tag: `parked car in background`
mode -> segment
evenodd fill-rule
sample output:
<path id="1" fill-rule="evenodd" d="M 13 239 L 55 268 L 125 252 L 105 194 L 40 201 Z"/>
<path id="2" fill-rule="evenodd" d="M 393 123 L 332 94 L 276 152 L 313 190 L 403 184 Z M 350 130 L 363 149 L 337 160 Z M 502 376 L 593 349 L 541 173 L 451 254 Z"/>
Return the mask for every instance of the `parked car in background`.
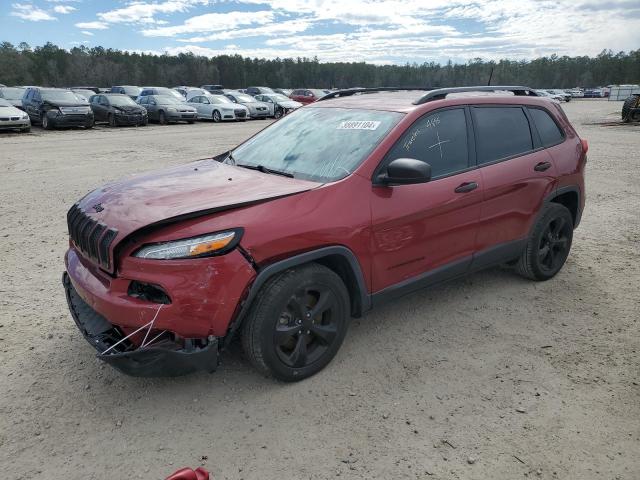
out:
<path id="1" fill-rule="evenodd" d="M 19 130 L 22 132 L 29 132 L 31 125 L 29 117 L 27 113 L 17 108 L 7 100 L 3 98 L 0 98 L 0 129 L 5 130 Z"/>
<path id="2" fill-rule="evenodd" d="M 57 88 L 30 87 L 25 90 L 23 97 L 23 106 L 30 118 L 32 123 L 40 123 L 44 129 L 60 127 L 80 126 L 89 129 L 93 127 L 94 121 L 93 113 L 89 105 L 70 90 Z"/>
<path id="3" fill-rule="evenodd" d="M 248 108 L 249 112 L 250 118 L 257 118 L 264 119 L 270 117 L 270 109 L 268 104 L 259 101 L 250 95 L 231 90 L 225 90 L 225 96 L 235 103 L 243 105 Z"/>
<path id="4" fill-rule="evenodd" d="M 209 92 L 204 89 L 196 87 L 184 86 L 177 87 L 172 88 L 182 95 L 185 101 L 194 96 L 208 94 Z"/>
<path id="5" fill-rule="evenodd" d="M 584 91 L 584 98 L 603 98 L 604 96 L 604 92 L 600 89 L 587 89 L 585 90 Z"/>
<path id="6" fill-rule="evenodd" d="M 207 90 L 210 94 L 224 95 L 224 86 L 222 85 L 210 84 L 206 85 L 202 85 L 200 88 Z"/>
<path id="7" fill-rule="evenodd" d="M 100 92 L 101 89 L 99 87 L 89 86 L 74 86 L 67 88 L 72 91 L 77 90 L 89 90 L 93 92 L 93 94 L 101 93 Z"/>
<path id="8" fill-rule="evenodd" d="M 96 94 L 93 90 L 83 89 L 71 89 L 72 92 L 88 103 L 90 98 L 91 97 Z"/>
<path id="9" fill-rule="evenodd" d="M 232 102 L 230 99 L 223 95 L 214 95 L 208 94 L 194 96 L 187 101 L 188 104 L 196 109 L 198 119 L 207 119 L 212 120 L 217 123 L 222 121 L 231 120 L 246 121 L 249 117 L 249 109 L 245 106 L 241 104 Z"/>
<path id="10" fill-rule="evenodd" d="M 570 95 L 571 93 L 572 98 L 580 98 L 584 97 L 584 94 L 583 90 L 576 88 L 574 89 L 569 90 Z"/>
<path id="11" fill-rule="evenodd" d="M 292 91 L 290 98 L 294 100 L 303 104 L 307 104 L 312 103 L 325 96 L 326 94 L 324 90 L 314 89 L 297 89 Z"/>
<path id="12" fill-rule="evenodd" d="M 0 87 L 0 98 L 4 98 L 6 100 L 16 108 L 22 109 L 22 98 L 26 89 L 22 87 L 8 87 Z"/>
<path id="13" fill-rule="evenodd" d="M 302 106 L 302 104 L 291 99 L 281 94 L 274 93 L 270 94 L 266 94 L 256 95 L 254 98 L 269 105 L 270 109 L 270 116 L 271 116 L 277 119 L 285 115 Z"/>
<path id="14" fill-rule="evenodd" d="M 0 84 L 0 88 L 5 87 L 7 86 L 3 84 Z"/>
<path id="15" fill-rule="evenodd" d="M 107 93 L 105 94 L 93 95 L 90 99 L 90 105 L 94 115 L 94 122 L 100 122 L 107 121 L 111 127 L 122 125 L 133 125 L 142 126 L 147 125 L 148 121 L 147 113 L 146 109 L 132 100 L 128 95 L 120 94 Z"/>
<path id="16" fill-rule="evenodd" d="M 570 101 L 572 97 L 570 93 L 568 93 L 563 90 L 559 89 L 547 89 L 546 91 L 552 94 L 560 96 L 564 98 L 565 103 Z"/>
<path id="17" fill-rule="evenodd" d="M 185 101 L 184 97 L 178 92 L 176 90 L 164 87 L 143 87 L 140 93 L 139 97 L 151 95 L 171 96 L 181 101 Z"/>
<path id="18" fill-rule="evenodd" d="M 289 97 L 293 90 L 291 89 L 278 88 L 274 88 L 273 91 L 276 93 L 282 94 L 283 95 Z"/>
<path id="19" fill-rule="evenodd" d="M 262 94 L 271 94 L 275 92 L 270 88 L 268 87 L 261 87 L 251 86 L 253 87 L 248 87 L 243 91 L 246 93 L 250 95 L 254 96 Z"/>
<path id="20" fill-rule="evenodd" d="M 541 97 L 544 97 L 548 99 L 559 103 L 560 102 L 564 101 L 564 97 L 557 95 L 552 94 L 545 90 L 535 90 L 536 94 Z"/>
<path id="21" fill-rule="evenodd" d="M 136 100 L 140 94 L 142 88 L 137 86 L 127 85 L 123 85 L 121 86 L 112 86 L 110 89 L 110 93 L 116 93 L 123 94 L 127 95 L 134 100 Z"/>
<path id="22" fill-rule="evenodd" d="M 163 125 L 170 123 L 175 123 L 183 121 L 188 123 L 193 124 L 197 118 L 197 112 L 195 108 L 187 104 L 183 99 L 179 99 L 171 95 L 143 95 L 138 99 L 137 103 L 146 109 L 149 120 L 157 121 Z"/>

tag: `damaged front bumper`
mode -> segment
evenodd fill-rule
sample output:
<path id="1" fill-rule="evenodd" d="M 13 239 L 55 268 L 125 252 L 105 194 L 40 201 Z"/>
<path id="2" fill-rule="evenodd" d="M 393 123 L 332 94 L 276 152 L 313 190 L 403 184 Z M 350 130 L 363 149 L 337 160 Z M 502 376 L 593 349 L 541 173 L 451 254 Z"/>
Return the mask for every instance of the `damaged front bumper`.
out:
<path id="1" fill-rule="evenodd" d="M 113 325 L 84 301 L 76 291 L 68 275 L 65 271 L 62 280 L 68 305 L 75 323 L 87 341 L 99 352 L 97 357 L 124 373 L 133 376 L 156 377 L 178 376 L 201 370 L 209 372 L 214 372 L 218 364 L 218 339 L 212 336 L 205 338 L 185 338 L 180 340 L 173 334 L 166 332 L 153 336 L 154 340 L 140 346 L 131 341 L 132 335 L 125 335 L 119 327 Z M 140 335 L 147 336 L 144 331 Z"/>

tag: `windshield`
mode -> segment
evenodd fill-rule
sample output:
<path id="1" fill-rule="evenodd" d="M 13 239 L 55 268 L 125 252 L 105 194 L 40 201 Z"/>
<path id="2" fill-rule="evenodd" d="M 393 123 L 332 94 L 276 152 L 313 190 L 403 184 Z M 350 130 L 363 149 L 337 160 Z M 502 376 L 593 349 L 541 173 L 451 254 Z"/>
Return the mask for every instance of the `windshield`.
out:
<path id="1" fill-rule="evenodd" d="M 249 95 L 243 94 L 234 94 L 234 97 L 240 102 L 256 102 L 257 100 L 253 97 Z"/>
<path id="2" fill-rule="evenodd" d="M 142 89 L 140 87 L 130 86 L 123 86 L 125 87 L 121 87 L 126 95 L 139 95 Z"/>
<path id="3" fill-rule="evenodd" d="M 109 102 L 110 100 L 111 105 L 118 106 L 136 106 L 137 104 L 128 96 L 108 96 Z"/>
<path id="4" fill-rule="evenodd" d="M 158 95 L 165 95 L 169 96 L 169 95 L 179 99 L 183 99 L 182 95 L 178 92 L 175 90 L 167 88 L 156 88 Z"/>
<path id="5" fill-rule="evenodd" d="M 0 89 L 0 96 L 8 100 L 17 100 L 21 99 L 25 90 L 22 88 L 8 87 Z"/>
<path id="6" fill-rule="evenodd" d="M 211 104 L 212 103 L 220 104 L 225 103 L 233 103 L 231 100 L 224 96 L 218 96 L 206 95 L 206 98 L 208 98 Z"/>
<path id="7" fill-rule="evenodd" d="M 74 92 L 67 90 L 41 90 L 41 96 L 43 100 L 57 102 L 69 102 L 76 103 L 81 100 L 77 96 Z"/>
<path id="8" fill-rule="evenodd" d="M 327 94 L 326 92 L 322 90 L 312 89 L 313 90 L 309 90 L 317 97 L 320 98 L 326 95 Z"/>
<path id="9" fill-rule="evenodd" d="M 279 94 L 274 94 L 276 95 L 270 95 L 266 96 L 268 97 L 275 101 L 289 101 L 291 100 L 287 97 L 283 95 Z"/>
<path id="10" fill-rule="evenodd" d="M 294 177 L 324 183 L 338 180 L 352 173 L 358 166 L 403 116 L 401 113 L 363 110 L 332 108 L 304 108 L 287 115 L 240 146 L 233 151 L 233 158 L 225 162 L 240 165 L 263 166 L 270 169 L 291 173 Z"/>
<path id="11" fill-rule="evenodd" d="M 180 105 L 184 103 L 180 100 L 172 96 L 166 95 L 158 95 L 153 97 L 156 101 L 158 104 L 165 105 Z"/>

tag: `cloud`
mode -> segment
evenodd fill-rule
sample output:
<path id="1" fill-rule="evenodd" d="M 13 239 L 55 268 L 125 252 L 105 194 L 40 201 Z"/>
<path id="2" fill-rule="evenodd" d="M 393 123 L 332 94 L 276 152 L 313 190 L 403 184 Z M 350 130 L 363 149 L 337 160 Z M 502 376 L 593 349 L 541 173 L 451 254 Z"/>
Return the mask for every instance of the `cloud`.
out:
<path id="1" fill-rule="evenodd" d="M 594 55 L 607 47 L 615 51 L 635 49 L 640 43 L 640 31 L 637 27 L 640 16 L 640 2 L 636 0 L 338 0 L 126 0 L 121 6 L 98 13 L 94 21 L 76 23 L 77 27 L 86 30 L 106 29 L 113 25 L 127 25 L 145 37 L 166 39 L 167 48 L 152 47 L 171 54 L 190 52 L 200 55 L 236 54 L 263 58 L 316 56 L 322 61 L 366 61 L 378 64 L 437 61 L 464 62 L 472 58 L 495 59 L 503 58 L 526 59 L 556 53 L 560 55 Z"/>
<path id="2" fill-rule="evenodd" d="M 84 30 L 82 30 L 81 33 L 85 35 L 92 36 L 94 36 L 94 33 L 90 31 Z"/>
<path id="3" fill-rule="evenodd" d="M 79 28 L 84 29 L 103 30 L 108 29 L 108 25 L 102 22 L 96 21 L 92 21 L 90 22 L 80 22 L 75 24 L 75 26 Z"/>
<path id="4" fill-rule="evenodd" d="M 54 12 L 61 14 L 68 14 L 76 10 L 76 8 L 72 6 L 66 5 L 56 5 L 53 9 Z"/>
<path id="5" fill-rule="evenodd" d="M 218 13 L 210 13 L 192 17 L 186 20 L 183 24 L 179 25 L 142 30 L 143 35 L 153 37 L 171 37 L 177 35 L 188 33 L 204 33 L 236 29 L 241 26 L 271 23 L 275 15 L 270 11 L 259 11 L 257 12 L 240 12 Z"/>
<path id="6" fill-rule="evenodd" d="M 10 13 L 10 15 L 29 21 L 47 21 L 56 20 L 56 17 L 52 16 L 48 12 L 37 7 L 31 4 L 21 4 L 15 3 L 11 5 L 13 9 Z"/>
<path id="7" fill-rule="evenodd" d="M 167 0 L 160 2 L 154 2 L 134 1 L 125 7 L 120 8 L 104 12 L 98 13 L 98 18 L 105 22 L 111 23 L 152 24 L 157 23 L 155 16 L 158 14 L 169 14 L 183 12 L 198 5 L 208 4 L 208 0 Z"/>

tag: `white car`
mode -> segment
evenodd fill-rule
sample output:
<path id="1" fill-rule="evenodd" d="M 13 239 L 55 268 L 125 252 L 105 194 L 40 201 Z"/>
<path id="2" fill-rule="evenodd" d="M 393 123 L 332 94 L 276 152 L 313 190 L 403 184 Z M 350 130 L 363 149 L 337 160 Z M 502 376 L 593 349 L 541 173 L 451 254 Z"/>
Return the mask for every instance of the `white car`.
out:
<path id="1" fill-rule="evenodd" d="M 277 119 L 285 115 L 302 106 L 302 104 L 287 97 L 281 94 L 272 93 L 270 94 L 265 94 L 255 95 L 256 100 L 261 101 L 269 105 L 270 111 L 270 116 L 271 116 Z"/>
<path id="2" fill-rule="evenodd" d="M 4 98 L 0 98 L 0 129 L 18 129 L 22 132 L 29 132 L 31 127 L 29 115 L 23 111 L 15 107 Z"/>
<path id="3" fill-rule="evenodd" d="M 209 94 L 209 92 L 201 88 L 196 87 L 184 86 L 177 87 L 172 88 L 182 95 L 187 101 L 191 98 L 195 96 Z"/>
<path id="4" fill-rule="evenodd" d="M 212 95 L 207 93 L 203 95 L 197 95 L 190 98 L 187 103 L 191 106 L 197 109 L 197 119 L 210 119 L 217 123 L 222 121 L 231 120 L 244 121 L 249 118 L 249 109 L 243 105 L 239 104 L 233 102 L 225 96 L 221 95 Z"/>
<path id="5" fill-rule="evenodd" d="M 559 103 L 564 101 L 564 97 L 563 97 L 559 95 L 552 94 L 545 90 L 535 90 L 535 92 L 539 95 L 537 96 L 545 97 L 551 100 Z"/>

